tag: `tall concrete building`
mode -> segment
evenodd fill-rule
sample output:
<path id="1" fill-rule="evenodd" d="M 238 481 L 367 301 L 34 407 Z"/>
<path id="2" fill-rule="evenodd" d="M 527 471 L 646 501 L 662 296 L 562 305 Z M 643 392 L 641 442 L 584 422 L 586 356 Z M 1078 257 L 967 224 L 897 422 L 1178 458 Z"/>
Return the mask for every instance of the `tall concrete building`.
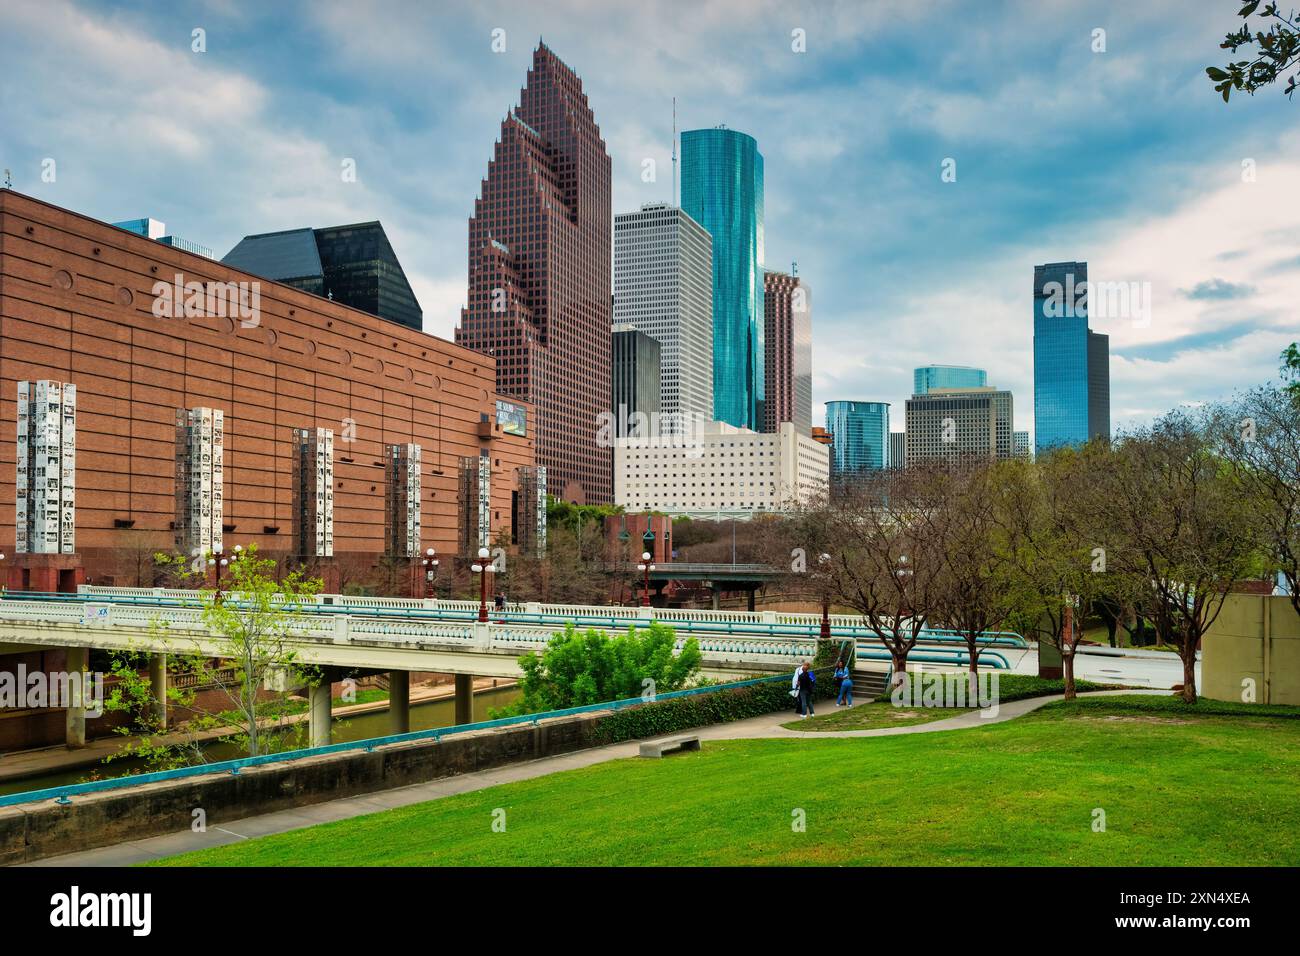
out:
<path id="1" fill-rule="evenodd" d="M 914 369 L 914 395 L 924 395 L 932 390 L 944 388 L 984 388 L 987 384 L 987 374 L 985 370 L 966 366 L 930 365 Z"/>
<path id="2" fill-rule="evenodd" d="M 662 433 L 657 430 L 661 413 L 661 346 L 655 339 L 629 325 L 614 325 L 612 332 L 612 408 L 615 436 L 620 438 L 632 435 L 646 437 Z"/>
<path id="3" fill-rule="evenodd" d="M 909 465 L 925 459 L 958 459 L 972 457 L 1007 459 L 1015 455 L 1013 400 L 1011 392 L 990 387 L 973 389 L 935 389 L 924 395 L 915 395 L 907 401 L 905 410 L 906 460 Z"/>
<path id="4" fill-rule="evenodd" d="M 634 511 L 654 511 L 702 518 L 729 517 L 748 518 L 757 513 L 787 511 L 823 493 L 829 476 L 829 448 L 806 433 L 797 432 L 792 423 L 783 423 L 775 434 L 760 433 L 715 421 L 692 433 L 686 441 L 663 442 L 657 439 L 626 438 L 618 440 L 615 453 L 616 503 Z"/>
<path id="5" fill-rule="evenodd" d="M 648 203 L 635 212 L 617 215 L 614 222 L 614 325 L 632 327 L 656 340 L 661 346 L 660 423 L 667 432 L 684 432 L 688 423 L 702 424 L 713 420 L 713 288 L 712 239 L 705 229 L 682 210 L 664 203 Z"/>
<path id="6" fill-rule="evenodd" d="M 765 413 L 763 431 L 776 432 L 782 422 L 791 421 L 800 433 L 810 433 L 812 416 L 812 366 L 811 289 L 795 274 L 793 266 L 790 274 L 774 271 L 766 272 L 764 278 Z"/>
<path id="7" fill-rule="evenodd" d="M 765 422 L 764 397 L 764 163 L 753 137 L 722 126 L 682 132 L 681 208 L 709 232 L 713 240 L 713 307 L 714 417 L 737 427 L 760 430 Z"/>
<path id="8" fill-rule="evenodd" d="M 1081 444 L 1096 436 L 1109 437 L 1109 338 L 1088 328 L 1088 275 L 1086 262 L 1058 262 L 1035 266 L 1033 290 L 1034 308 L 1034 409 L 1035 449 L 1038 454 L 1056 447 Z"/>
<path id="9" fill-rule="evenodd" d="M 547 467 L 550 493 L 575 502 L 606 503 L 612 499 L 612 449 L 596 440 L 611 398 L 611 161 L 578 76 L 543 44 L 536 48 L 518 106 L 506 116 L 468 228 L 468 302 L 455 335 L 456 343 L 496 356 L 498 391 L 534 405 L 538 464 Z"/>
<path id="10" fill-rule="evenodd" d="M 422 330 L 422 310 L 381 224 L 376 221 L 316 229 L 304 228 L 246 236 L 221 261 L 227 266 L 284 283 L 416 330 Z"/>

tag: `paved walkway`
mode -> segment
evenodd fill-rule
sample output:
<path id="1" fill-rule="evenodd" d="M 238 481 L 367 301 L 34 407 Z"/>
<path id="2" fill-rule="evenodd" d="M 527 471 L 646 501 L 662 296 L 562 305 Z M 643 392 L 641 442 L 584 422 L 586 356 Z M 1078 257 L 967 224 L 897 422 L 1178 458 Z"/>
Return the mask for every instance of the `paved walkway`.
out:
<path id="1" fill-rule="evenodd" d="M 426 782 L 242 819 L 211 827 L 204 833 L 185 831 L 50 858 L 23 865 L 34 866 L 125 866 L 201 849 L 294 830 L 529 779 L 638 755 L 640 741 L 630 741 Z M 710 725 L 691 731 L 703 740 L 777 738 L 821 739 L 835 737 L 876 737 L 965 729 L 1008 721 L 1063 697 L 1056 695 L 1001 704 L 995 717 L 984 717 L 979 710 L 924 724 L 866 730 L 814 732 L 791 730 L 780 726 L 796 717 L 789 710 L 731 723 Z M 1167 691 L 1104 691 L 1079 696 L 1110 696 L 1120 694 L 1167 694 Z M 839 710 L 827 700 L 823 714 Z"/>

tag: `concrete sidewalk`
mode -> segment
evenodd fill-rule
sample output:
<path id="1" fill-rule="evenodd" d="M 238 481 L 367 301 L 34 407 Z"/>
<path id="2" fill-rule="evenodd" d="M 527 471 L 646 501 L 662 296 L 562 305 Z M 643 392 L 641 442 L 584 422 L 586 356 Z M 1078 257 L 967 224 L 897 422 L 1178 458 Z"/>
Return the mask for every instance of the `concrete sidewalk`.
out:
<path id="1" fill-rule="evenodd" d="M 637 756 L 641 741 L 637 740 L 422 783 L 229 822 L 200 833 L 185 831 L 44 859 L 23 866 L 127 866 L 141 862 L 387 810 L 620 759 Z M 1064 698 L 1058 694 L 1001 704 L 996 717 L 982 717 L 979 710 L 924 724 L 854 731 L 798 731 L 780 726 L 794 719 L 793 711 L 783 711 L 732 723 L 710 725 L 689 731 L 704 740 L 780 738 L 814 739 L 838 737 L 878 737 L 966 729 L 1005 722 Z M 1079 696 L 1110 696 L 1126 694 L 1168 694 L 1164 691 L 1107 691 Z"/>

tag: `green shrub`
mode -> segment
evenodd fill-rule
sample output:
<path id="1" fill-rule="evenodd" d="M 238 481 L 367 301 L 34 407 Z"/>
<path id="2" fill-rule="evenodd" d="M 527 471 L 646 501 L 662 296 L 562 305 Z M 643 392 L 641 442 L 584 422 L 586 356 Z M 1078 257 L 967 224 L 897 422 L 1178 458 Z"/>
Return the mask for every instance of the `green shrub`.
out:
<path id="1" fill-rule="evenodd" d="M 649 691 L 657 695 L 685 688 L 699 671 L 702 658 L 696 638 L 687 639 L 680 653 L 674 653 L 675 634 L 672 628 L 655 620 L 642 627 L 630 626 L 627 633 L 612 636 L 592 628 L 579 632 L 571 621 L 550 641 L 541 655 L 527 654 L 519 658 L 524 675 L 520 683 L 522 697 L 513 704 L 493 713 L 498 716 L 522 715 L 638 697 Z"/>
<path id="2" fill-rule="evenodd" d="M 661 700 L 616 711 L 600 720 L 592 743 L 604 744 L 663 735 L 716 723 L 732 722 L 794 708 L 794 703 L 789 693 L 793 674 L 793 668 L 785 679 L 731 689 Z M 836 691 L 832 678 L 833 666 L 817 670 L 817 699 L 833 697 Z"/>

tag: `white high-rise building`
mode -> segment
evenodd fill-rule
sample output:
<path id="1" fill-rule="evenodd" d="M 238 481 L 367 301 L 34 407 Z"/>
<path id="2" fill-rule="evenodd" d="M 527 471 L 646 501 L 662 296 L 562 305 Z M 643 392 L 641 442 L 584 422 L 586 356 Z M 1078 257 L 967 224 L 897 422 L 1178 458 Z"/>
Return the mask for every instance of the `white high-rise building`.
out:
<path id="1" fill-rule="evenodd" d="M 776 433 L 760 433 L 714 421 L 686 435 L 662 439 L 633 437 L 619 439 L 614 447 L 615 503 L 633 511 L 654 511 L 694 517 L 749 517 L 756 513 L 788 511 L 822 493 L 828 485 L 830 465 L 829 448 L 785 421 Z"/>
<path id="2" fill-rule="evenodd" d="M 660 434 L 681 432 L 684 423 L 704 424 L 713 420 L 713 284 L 712 239 L 706 229 L 679 208 L 663 203 L 648 203 L 635 212 L 615 216 L 614 231 L 614 324 L 628 325 L 658 341 L 661 347 Z"/>

